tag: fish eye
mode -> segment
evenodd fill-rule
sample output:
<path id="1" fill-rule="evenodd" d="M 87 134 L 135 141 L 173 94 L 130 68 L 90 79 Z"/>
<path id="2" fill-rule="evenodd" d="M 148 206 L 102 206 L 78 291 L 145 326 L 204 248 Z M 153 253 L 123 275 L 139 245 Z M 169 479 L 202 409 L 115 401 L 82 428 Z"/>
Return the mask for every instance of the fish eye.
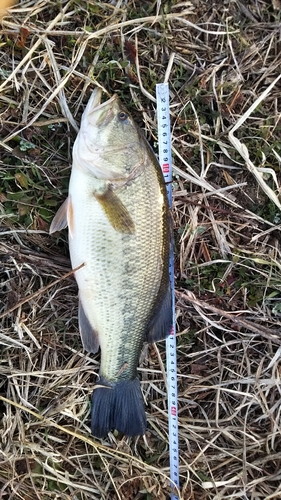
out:
<path id="1" fill-rule="evenodd" d="M 128 115 L 124 112 L 122 111 L 118 113 L 118 118 L 119 120 L 124 122 L 128 117 Z"/>

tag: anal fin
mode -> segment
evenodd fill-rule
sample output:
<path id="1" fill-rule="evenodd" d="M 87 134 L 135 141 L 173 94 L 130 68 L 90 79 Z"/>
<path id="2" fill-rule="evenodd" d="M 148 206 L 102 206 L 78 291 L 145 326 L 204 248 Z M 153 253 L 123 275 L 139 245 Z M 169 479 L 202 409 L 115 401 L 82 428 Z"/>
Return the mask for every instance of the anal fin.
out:
<path id="1" fill-rule="evenodd" d="M 92 353 L 96 353 L 99 348 L 99 344 L 98 333 L 94 329 L 90 323 L 85 313 L 80 299 L 79 302 L 78 315 L 79 329 L 83 346 L 85 350 Z"/>

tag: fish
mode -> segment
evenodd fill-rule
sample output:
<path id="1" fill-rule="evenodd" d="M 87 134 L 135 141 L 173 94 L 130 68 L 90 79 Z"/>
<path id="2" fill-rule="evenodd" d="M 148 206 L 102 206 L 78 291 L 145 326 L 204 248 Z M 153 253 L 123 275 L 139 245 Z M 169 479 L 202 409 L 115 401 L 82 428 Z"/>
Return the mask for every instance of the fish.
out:
<path id="1" fill-rule="evenodd" d="M 8 14 L 7 9 L 10 9 L 15 3 L 15 1 L 13 0 L 0 0 L 0 20 L 5 16 Z"/>
<path id="2" fill-rule="evenodd" d="M 122 434 L 131 437 L 145 434 L 147 423 L 143 396 L 137 371 L 140 355 L 144 342 L 155 342 L 168 336 L 172 326 L 172 299 L 169 272 L 169 257 L 171 246 L 171 216 L 163 174 L 153 151 L 142 132 L 134 122 L 116 94 L 102 103 L 102 90 L 97 87 L 92 94 L 82 116 L 80 128 L 73 146 L 73 157 L 68 196 L 52 221 L 50 234 L 68 227 L 70 260 L 74 270 L 83 264 L 75 273 L 79 294 L 78 319 L 83 348 L 91 354 L 101 350 L 100 371 L 92 394 L 91 431 L 96 438 L 103 438 L 111 431 L 116 430 Z"/>

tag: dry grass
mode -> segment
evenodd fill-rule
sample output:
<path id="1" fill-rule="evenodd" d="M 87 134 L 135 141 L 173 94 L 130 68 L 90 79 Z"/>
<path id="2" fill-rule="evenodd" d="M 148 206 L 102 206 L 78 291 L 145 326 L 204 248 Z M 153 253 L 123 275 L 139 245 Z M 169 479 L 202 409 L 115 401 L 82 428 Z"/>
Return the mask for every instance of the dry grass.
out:
<path id="1" fill-rule="evenodd" d="M 65 233 L 57 241 L 48 235 L 49 222 L 66 193 L 71 161 L 71 148 L 85 103 L 96 84 L 110 94 L 116 91 L 145 131 L 152 145 L 156 147 L 155 84 L 162 81 L 168 68 L 171 95 L 174 171 L 174 201 L 179 397 L 180 477 L 182 499 L 209 500 L 242 499 L 260 500 L 281 498 L 281 404 L 280 359 L 281 354 L 280 135 L 280 2 L 266 0 L 198 2 L 119 0 L 115 3 L 73 0 L 48 1 L 23 0 L 2 20 L 0 63 L 0 110 L 1 114 L 0 181 L 0 300 L 0 424 L 0 498 L 4 500 L 91 499 L 165 499 L 169 497 L 169 465 L 167 423 L 167 394 L 158 353 L 165 362 L 165 345 L 145 346 L 140 367 L 149 425 L 146 438 L 124 439 L 112 434 L 102 443 L 91 438 L 89 425 L 90 397 L 100 358 L 84 355 L 77 327 L 77 288 L 70 272 Z"/>

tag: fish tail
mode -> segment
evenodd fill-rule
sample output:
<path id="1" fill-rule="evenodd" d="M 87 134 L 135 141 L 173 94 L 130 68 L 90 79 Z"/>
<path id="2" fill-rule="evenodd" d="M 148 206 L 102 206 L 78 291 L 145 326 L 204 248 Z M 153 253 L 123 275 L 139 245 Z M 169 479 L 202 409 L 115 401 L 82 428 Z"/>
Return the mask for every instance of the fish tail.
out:
<path id="1" fill-rule="evenodd" d="M 127 436 L 131 436 L 144 435 L 146 428 L 146 418 L 143 399 L 139 379 L 129 380 L 125 380 L 112 384 L 101 377 L 94 388 L 92 399 L 92 405 L 91 424 L 92 434 L 96 437 L 102 438 L 106 436 L 108 432 L 115 429 Z"/>

